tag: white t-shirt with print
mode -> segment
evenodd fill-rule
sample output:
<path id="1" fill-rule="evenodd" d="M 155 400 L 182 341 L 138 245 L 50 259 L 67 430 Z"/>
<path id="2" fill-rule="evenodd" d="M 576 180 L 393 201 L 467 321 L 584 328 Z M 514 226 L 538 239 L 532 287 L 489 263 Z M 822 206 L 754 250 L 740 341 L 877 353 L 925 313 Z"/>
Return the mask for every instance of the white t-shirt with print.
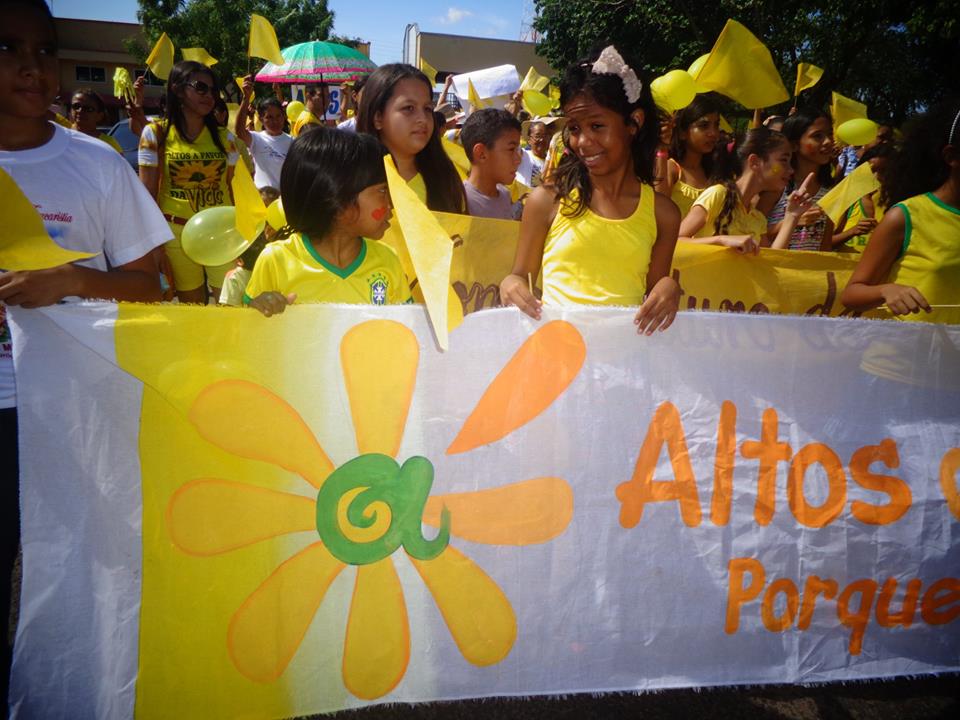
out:
<path id="1" fill-rule="evenodd" d="M 75 264 L 100 270 L 118 267 L 138 259 L 173 237 L 172 233 L 155 202 L 122 156 L 102 141 L 54 124 L 54 134 L 50 141 L 40 147 L 19 151 L 0 151 L 0 167 L 9 174 L 40 214 L 50 237 L 62 248 L 97 254 Z M 16 391 L 10 338 L 6 323 L 0 324 L 0 408 L 16 407 Z"/>
<path id="2" fill-rule="evenodd" d="M 251 140 L 249 147 L 255 166 L 254 181 L 257 188 L 272 187 L 279 190 L 281 170 L 294 138 L 285 133 L 274 136 L 262 130 L 262 132 L 250 132 Z"/>

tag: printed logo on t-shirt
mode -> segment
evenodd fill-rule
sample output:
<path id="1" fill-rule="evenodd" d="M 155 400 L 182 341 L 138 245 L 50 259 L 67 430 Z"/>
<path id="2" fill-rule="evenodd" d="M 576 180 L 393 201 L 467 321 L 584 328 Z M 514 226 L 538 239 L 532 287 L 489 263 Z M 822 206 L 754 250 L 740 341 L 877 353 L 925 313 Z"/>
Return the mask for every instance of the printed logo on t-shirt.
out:
<path id="1" fill-rule="evenodd" d="M 387 305 L 388 283 L 387 279 L 382 273 L 377 273 L 369 278 L 370 294 L 370 302 L 374 305 Z"/>
<path id="2" fill-rule="evenodd" d="M 225 156 L 220 152 L 204 153 L 168 153 L 168 163 L 170 182 L 169 194 L 171 198 L 188 201 L 192 210 L 196 212 L 204 208 L 223 205 L 225 201 L 221 181 L 227 170 L 227 162 Z"/>

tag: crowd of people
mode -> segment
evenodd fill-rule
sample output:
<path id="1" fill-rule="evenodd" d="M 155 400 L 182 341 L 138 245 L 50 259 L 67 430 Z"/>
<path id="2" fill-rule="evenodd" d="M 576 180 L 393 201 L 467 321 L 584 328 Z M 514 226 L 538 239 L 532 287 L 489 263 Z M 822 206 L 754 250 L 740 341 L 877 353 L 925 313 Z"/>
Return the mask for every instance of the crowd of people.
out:
<path id="1" fill-rule="evenodd" d="M 400 176 L 430 210 L 519 221 L 519 243 L 513 268 L 500 285 L 501 301 L 539 319 L 543 306 L 612 305 L 635 307 L 637 331 L 646 335 L 670 327 L 678 310 L 680 290 L 670 271 L 677 242 L 713 244 L 752 256 L 763 248 L 860 252 L 860 261 L 841 299 L 853 311 L 885 306 L 899 316 L 958 302 L 960 283 L 960 100 L 948 100 L 908 122 L 899 142 L 887 127 L 870 146 L 838 150 L 830 115 L 818 109 L 799 109 L 731 137 L 722 132 L 719 99 L 704 93 L 682 110 L 666 118 L 654 104 L 649 82 L 625 48 L 603 47 L 562 72 L 559 113 L 545 117 L 526 117 L 519 102 L 460 114 L 417 67 L 386 64 L 353 86 L 356 113 L 337 127 L 325 119 L 328 96 L 323 86 L 308 87 L 303 110 L 291 123 L 281 99 L 272 94 L 254 104 L 254 79 L 247 77 L 234 127 L 229 129 L 217 74 L 198 62 L 177 62 L 167 81 L 164 116 L 150 122 L 133 106 L 130 127 L 140 134 L 139 178 L 97 128 L 105 110 L 101 97 L 83 89 L 70 98 L 69 117 L 53 123 L 49 109 L 59 89 L 57 41 L 52 15 L 43 0 L 9 0 L 0 7 L 0 164 L 39 211 L 52 237 L 65 248 L 93 252 L 92 258 L 47 270 L 0 272 L 0 306 L 34 308 L 77 297 L 158 303 L 167 287 L 181 303 L 245 304 L 270 317 L 297 302 L 411 303 L 411 286 L 394 251 L 380 241 L 393 217 L 383 159 L 388 153 Z M 265 202 L 281 197 L 286 224 L 266 230 L 237 260 L 206 267 L 185 254 L 179 238 L 189 219 L 206 208 L 232 204 L 231 175 L 244 154 L 252 160 L 254 180 Z M 4 454 L 2 616 L 6 620 L 10 573 L 19 540 L 16 389 L 9 335 L 0 323 L 0 442 Z M 880 190 L 858 199 L 837 226 L 816 203 L 843 175 L 868 162 L 880 180 Z M 463 172 L 451 159 L 450 146 L 461 146 L 471 167 Z M 533 285 L 542 276 L 542 295 Z"/>

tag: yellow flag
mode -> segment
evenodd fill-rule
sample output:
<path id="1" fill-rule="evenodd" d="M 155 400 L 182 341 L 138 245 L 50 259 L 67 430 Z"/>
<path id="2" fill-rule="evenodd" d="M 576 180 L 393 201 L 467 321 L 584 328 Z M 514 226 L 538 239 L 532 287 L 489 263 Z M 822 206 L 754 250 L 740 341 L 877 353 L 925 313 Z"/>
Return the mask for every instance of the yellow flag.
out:
<path id="1" fill-rule="evenodd" d="M 42 219 L 34 206 L 9 175 L 0 167 L 0 197 L 4 197 L 4 219 L 0 226 L 0 268 L 10 271 L 39 270 L 58 266 L 94 256 L 90 253 L 84 253 L 63 249 L 53 241 L 45 229 Z"/>
<path id="2" fill-rule="evenodd" d="M 550 85 L 547 92 L 548 97 L 550 97 L 554 104 L 553 107 L 558 107 L 560 102 L 560 91 L 558 86 L 554 85 Z"/>
<path id="3" fill-rule="evenodd" d="M 774 64 L 769 51 L 748 29 L 736 21 L 729 19 L 717 40 L 696 79 L 697 84 L 710 90 L 714 90 L 738 102 L 746 108 L 753 109 L 772 106 L 789 99 L 789 94 Z"/>
<path id="4" fill-rule="evenodd" d="M 472 107 L 471 106 L 471 111 L 481 109 L 485 107 L 470 79 L 468 79 L 468 101 Z"/>
<path id="5" fill-rule="evenodd" d="M 450 274 L 454 243 L 435 217 L 400 176 L 391 157 L 387 154 L 384 159 L 391 199 L 400 232 L 392 232 L 384 238 L 397 252 L 409 280 L 418 282 L 438 344 L 444 350 L 448 349 L 448 333 L 463 321 L 462 304 L 450 284 Z"/>
<path id="6" fill-rule="evenodd" d="M 127 68 L 117 67 L 113 76 L 114 86 L 114 96 L 132 104 L 135 100 L 135 93 L 132 80 Z"/>
<path id="7" fill-rule="evenodd" d="M 867 118 L 867 106 L 864 104 L 846 97 L 835 92 L 832 92 L 831 117 L 835 128 L 849 120 L 859 118 Z"/>
<path id="8" fill-rule="evenodd" d="M 146 63 L 152 73 L 158 78 L 162 80 L 167 80 L 174 63 L 174 45 L 166 33 L 163 33 L 155 45 L 147 59 Z"/>
<path id="9" fill-rule="evenodd" d="M 794 97 L 798 96 L 801 91 L 812 87 L 818 83 L 824 73 L 823 69 L 808 63 L 798 63 L 797 68 L 797 76 L 794 94 Z"/>
<path id="10" fill-rule="evenodd" d="M 246 241 L 251 244 L 263 230 L 266 221 L 267 209 L 245 163 L 239 161 L 235 166 L 234 176 L 231 183 L 236 211 L 236 217 L 235 226 Z"/>
<path id="11" fill-rule="evenodd" d="M 184 60 L 199 62 L 209 68 L 218 63 L 218 60 L 210 55 L 203 47 L 199 48 L 182 48 L 181 51 Z"/>
<path id="12" fill-rule="evenodd" d="M 436 83 L 437 70 L 425 60 L 427 59 L 421 57 L 420 62 L 420 70 L 427 76 L 431 83 L 431 85 L 435 85 Z"/>
<path id="13" fill-rule="evenodd" d="M 723 115 L 719 115 L 719 121 L 720 129 L 730 134 L 735 133 L 732 127 Z"/>
<path id="14" fill-rule="evenodd" d="M 445 137 L 441 137 L 441 142 L 444 150 L 449 158 L 453 163 L 462 180 L 465 180 L 470 173 L 471 165 L 462 146 L 449 140 Z"/>
<path id="15" fill-rule="evenodd" d="M 267 19 L 257 14 L 252 13 L 248 49 L 248 57 L 259 57 L 267 60 L 275 65 L 283 65 L 285 61 L 281 53 L 275 30 Z"/>
<path id="16" fill-rule="evenodd" d="M 541 75 L 531 66 L 528 70 L 521 84 L 519 90 L 524 91 L 531 90 L 541 92 L 549 83 L 549 78 Z"/>
<path id="17" fill-rule="evenodd" d="M 553 106 L 553 101 L 547 96 L 540 92 L 533 90 L 525 90 L 522 95 L 522 105 L 526 111 L 535 117 L 548 115 Z"/>
<path id="18" fill-rule="evenodd" d="M 858 167 L 824 195 L 817 203 L 837 227 L 841 219 L 848 209 L 852 206 L 861 198 L 873 192 L 879 188 L 879 183 L 868 162 Z"/>

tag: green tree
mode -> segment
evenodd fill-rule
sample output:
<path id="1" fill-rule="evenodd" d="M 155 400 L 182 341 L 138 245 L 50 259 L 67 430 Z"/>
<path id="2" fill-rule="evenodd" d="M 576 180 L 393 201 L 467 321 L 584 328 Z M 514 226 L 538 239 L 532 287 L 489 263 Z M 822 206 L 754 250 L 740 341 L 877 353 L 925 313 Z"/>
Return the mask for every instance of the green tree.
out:
<path id="1" fill-rule="evenodd" d="M 800 103 L 828 104 L 831 89 L 866 103 L 875 119 L 901 122 L 907 115 L 953 91 L 960 85 L 960 25 L 954 0 L 936 0 L 922 6 L 890 0 L 813 0 L 798 5 L 771 0 L 715 0 L 711 3 L 696 3 L 691 0 L 535 0 L 538 15 L 533 26 L 543 35 L 537 50 L 557 69 L 565 68 L 596 44 L 610 41 L 635 55 L 651 78 L 673 68 L 684 68 L 710 49 L 728 17 L 740 21 L 768 46 L 789 91 L 793 89 L 797 61 L 810 62 L 825 69 L 825 75 L 816 87 L 804 93 Z"/>
<path id="2" fill-rule="evenodd" d="M 233 78 L 247 74 L 249 68 L 256 72 L 265 61 L 255 58 L 250 61 L 246 56 L 251 13 L 265 16 L 275 28 L 281 48 L 301 42 L 327 39 L 333 27 L 334 13 L 328 9 L 326 0 L 138 0 L 138 17 L 144 28 L 147 45 L 135 39 L 127 42 L 127 50 L 141 62 L 145 60 L 152 46 L 164 31 L 177 47 L 176 59 L 180 59 L 179 49 L 185 47 L 203 47 L 220 62 L 211 69 L 217 73 L 226 92 L 232 97 L 239 94 Z"/>

